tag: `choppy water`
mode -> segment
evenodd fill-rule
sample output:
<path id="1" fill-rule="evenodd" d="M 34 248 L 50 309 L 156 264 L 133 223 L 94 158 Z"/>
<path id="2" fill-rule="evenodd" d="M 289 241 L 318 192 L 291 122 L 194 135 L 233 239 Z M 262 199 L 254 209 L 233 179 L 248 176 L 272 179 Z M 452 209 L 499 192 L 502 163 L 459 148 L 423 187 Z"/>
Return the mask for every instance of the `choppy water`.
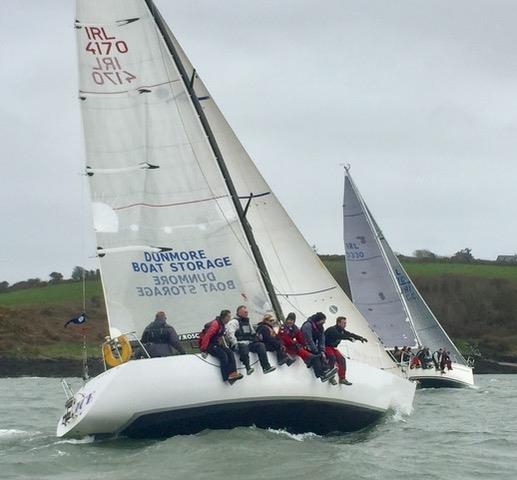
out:
<path id="1" fill-rule="evenodd" d="M 57 420 L 61 413 L 64 397 L 58 380 L 41 378 L 0 379 L 0 479 L 145 479 L 156 478 L 179 479 L 305 479 L 316 480 L 339 479 L 399 479 L 409 477 L 423 479 L 478 479 L 517 480 L 517 375 L 477 376 L 477 388 L 461 390 L 425 390 L 417 392 L 414 413 L 409 417 L 393 414 L 374 427 L 357 433 L 331 437 L 322 437 L 312 434 L 292 435 L 279 431 L 266 431 L 254 428 L 241 428 L 229 431 L 206 431 L 196 435 L 146 441 L 123 439 L 95 442 L 91 439 L 77 440 L 58 440 L 54 435 Z"/>

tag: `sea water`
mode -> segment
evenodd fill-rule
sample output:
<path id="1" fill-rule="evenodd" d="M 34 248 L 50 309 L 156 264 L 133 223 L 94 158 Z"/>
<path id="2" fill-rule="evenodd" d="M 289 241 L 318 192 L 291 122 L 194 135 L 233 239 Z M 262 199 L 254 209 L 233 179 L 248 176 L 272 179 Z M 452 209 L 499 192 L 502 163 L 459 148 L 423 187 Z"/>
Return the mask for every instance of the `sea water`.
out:
<path id="1" fill-rule="evenodd" d="M 384 479 L 397 480 L 407 478 L 427 480 L 478 479 L 517 480 L 517 375 L 476 376 L 476 389 L 431 389 L 417 391 L 412 415 L 406 417 L 394 411 L 374 426 L 358 432 L 334 436 L 320 436 L 313 434 L 292 435 L 283 431 L 247 428 L 219 431 L 205 431 L 195 435 L 175 437 L 163 440 L 143 440 L 123 439 L 96 441 L 92 438 L 77 440 L 63 440 L 55 437 L 55 427 L 63 409 L 64 397 L 59 380 L 50 378 L 24 378 L 0 379 L 0 479 L 115 479 L 212 479 L 301 479 L 316 480 L 339 479 Z"/>

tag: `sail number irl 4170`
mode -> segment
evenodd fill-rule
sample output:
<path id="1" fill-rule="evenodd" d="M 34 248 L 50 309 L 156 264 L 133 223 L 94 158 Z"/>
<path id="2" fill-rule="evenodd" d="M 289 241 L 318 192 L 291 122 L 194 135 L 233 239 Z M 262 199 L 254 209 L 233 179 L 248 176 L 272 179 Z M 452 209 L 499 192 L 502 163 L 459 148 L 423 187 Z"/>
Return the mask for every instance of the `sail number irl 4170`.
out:
<path id="1" fill-rule="evenodd" d="M 129 49 L 127 43 L 123 40 L 109 34 L 104 27 L 95 27 L 91 26 L 84 29 L 87 40 L 85 50 L 90 54 L 95 56 L 95 62 L 92 68 L 91 76 L 94 82 L 98 85 L 117 85 L 130 84 L 137 77 L 125 69 L 121 60 L 122 56 L 128 53 Z"/>

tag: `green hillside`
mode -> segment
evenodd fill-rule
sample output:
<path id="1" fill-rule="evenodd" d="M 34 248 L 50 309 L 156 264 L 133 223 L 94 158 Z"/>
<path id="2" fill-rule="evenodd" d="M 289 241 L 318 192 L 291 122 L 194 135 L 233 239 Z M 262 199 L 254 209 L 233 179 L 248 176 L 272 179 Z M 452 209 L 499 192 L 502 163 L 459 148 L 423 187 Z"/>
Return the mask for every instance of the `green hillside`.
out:
<path id="1" fill-rule="evenodd" d="M 4 293 L 0 293 L 0 306 L 23 308 L 35 305 L 39 306 L 62 305 L 71 302 L 78 302 L 78 307 L 81 307 L 83 295 L 83 286 L 82 282 L 68 282 L 49 285 L 33 288 L 8 291 Z M 101 282 L 98 280 L 90 280 L 85 282 L 85 293 L 87 298 L 97 297 L 101 299 L 103 295 Z"/>
<path id="2" fill-rule="evenodd" d="M 517 358 L 517 267 L 488 264 L 419 263 L 414 261 L 406 261 L 404 266 L 427 302 L 445 329 L 458 345 L 477 344 L 486 357 L 505 360 Z M 13 290 L 0 293 L 0 356 L 60 358 L 72 358 L 81 356 L 82 330 L 77 328 L 63 328 L 63 323 L 83 310 L 83 287 L 82 282 L 67 282 L 35 288 Z M 85 283 L 86 305 L 89 318 L 86 335 L 93 352 L 99 355 L 99 346 L 107 331 L 106 316 L 101 285 L 99 280 L 90 280 Z M 345 291 L 349 292 L 342 256 L 322 256 L 323 261 Z"/>

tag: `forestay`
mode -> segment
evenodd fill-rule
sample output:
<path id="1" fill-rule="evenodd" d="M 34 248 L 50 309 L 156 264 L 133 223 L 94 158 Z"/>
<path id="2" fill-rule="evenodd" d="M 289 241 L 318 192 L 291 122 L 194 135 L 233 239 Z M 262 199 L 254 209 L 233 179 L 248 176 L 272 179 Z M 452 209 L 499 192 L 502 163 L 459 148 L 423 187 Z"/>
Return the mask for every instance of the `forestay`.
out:
<path id="1" fill-rule="evenodd" d="M 94 220 L 110 327 L 125 332 L 134 330 L 139 334 L 157 310 L 165 310 L 179 333 L 197 332 L 222 309 L 246 302 L 257 315 L 271 309 L 261 279 L 213 152 L 181 78 L 146 3 L 141 0 L 78 0 L 76 25 L 80 63 L 80 92 L 87 156 L 87 173 L 90 181 Z"/>
<path id="2" fill-rule="evenodd" d="M 357 345 L 344 342 L 351 357 L 381 367 L 390 368 L 392 363 L 380 344 L 378 338 L 303 237 L 262 176 L 222 114 L 206 87 L 169 29 L 168 34 L 172 40 L 189 77 L 193 78 L 193 85 L 225 160 L 227 166 L 242 202 L 243 207 L 247 208 L 247 218 L 253 230 L 254 237 L 261 251 L 284 314 L 293 310 L 301 321 L 318 310 L 327 314 L 327 326 L 334 323 L 336 316 L 345 315 L 349 321 L 347 328 L 369 339 L 369 343 Z"/>
<path id="3" fill-rule="evenodd" d="M 348 173 L 345 177 L 343 212 L 344 239 L 346 256 L 346 269 L 353 300 L 356 306 L 365 317 L 382 340 L 385 346 L 389 348 L 396 346 L 416 346 L 418 342 L 399 292 L 382 251 L 377 234 L 373 229 L 365 207 Z"/>

